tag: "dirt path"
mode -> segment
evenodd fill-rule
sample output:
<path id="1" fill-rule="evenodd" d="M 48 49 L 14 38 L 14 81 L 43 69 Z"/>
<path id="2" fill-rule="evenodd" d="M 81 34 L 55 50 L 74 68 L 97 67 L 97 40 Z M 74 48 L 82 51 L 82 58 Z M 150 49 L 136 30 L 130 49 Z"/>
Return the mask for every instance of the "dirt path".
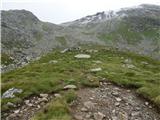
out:
<path id="1" fill-rule="evenodd" d="M 101 83 L 100 87 L 96 88 L 87 88 L 81 89 L 78 91 L 78 99 L 74 101 L 71 105 L 71 113 L 73 116 L 75 120 L 160 120 L 160 113 L 158 113 L 154 107 L 150 103 L 139 97 L 137 95 L 134 91 L 129 90 L 116 86 L 111 83 L 107 82 L 101 82 Z M 6 115 L 6 116 L 2 117 L 2 120 L 28 120 L 41 109 L 52 99 L 55 97 L 55 94 L 42 94 L 41 96 L 31 97 L 27 100 L 25 100 L 23 104 L 16 109 L 14 110 L 9 111 Z"/>
<path id="2" fill-rule="evenodd" d="M 137 96 L 136 95 L 134 91 L 132 91 L 118 87 L 109 83 L 102 83 L 100 87 L 99 88 L 87 89 L 83 89 L 78 91 L 78 99 L 73 103 L 71 113 L 72 111 L 72 114 L 76 120 L 160 120 L 160 113 L 156 112 L 156 109 L 149 103 Z"/>

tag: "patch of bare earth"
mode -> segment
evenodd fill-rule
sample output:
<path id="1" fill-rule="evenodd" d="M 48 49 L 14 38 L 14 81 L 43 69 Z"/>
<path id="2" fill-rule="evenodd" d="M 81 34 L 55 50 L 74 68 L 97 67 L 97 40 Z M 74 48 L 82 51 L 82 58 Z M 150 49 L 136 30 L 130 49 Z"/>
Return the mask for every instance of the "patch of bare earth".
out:
<path id="1" fill-rule="evenodd" d="M 100 84 L 102 85 L 98 88 L 90 88 L 82 89 L 78 91 L 78 99 L 73 102 L 71 108 L 71 112 L 74 117 L 74 119 L 79 120 L 160 120 L 160 114 L 150 103 L 139 97 L 137 95 L 134 91 L 125 89 L 114 85 L 111 83 L 107 83 L 105 82 Z"/>

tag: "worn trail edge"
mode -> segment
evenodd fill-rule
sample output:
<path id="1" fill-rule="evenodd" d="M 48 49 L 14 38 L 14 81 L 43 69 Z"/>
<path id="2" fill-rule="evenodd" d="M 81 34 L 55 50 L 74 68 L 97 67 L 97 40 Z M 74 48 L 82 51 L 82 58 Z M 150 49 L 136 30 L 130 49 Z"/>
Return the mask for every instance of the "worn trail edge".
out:
<path id="1" fill-rule="evenodd" d="M 125 89 L 115 85 L 109 82 L 100 82 L 100 87 L 94 88 L 87 88 L 79 89 L 77 92 L 77 99 L 72 102 L 70 106 L 70 110 L 71 114 L 72 115 L 74 120 L 160 120 L 160 113 L 154 107 L 154 106 L 145 100 L 137 96 L 137 95 L 134 90 Z M 30 120 L 39 110 L 43 109 L 46 104 L 52 99 L 56 97 L 60 97 L 60 94 L 40 94 L 40 96 L 35 96 L 31 97 L 27 100 L 25 100 L 23 104 L 16 109 L 12 110 L 7 113 L 7 117 L 2 118 L 2 120 Z"/>
<path id="2" fill-rule="evenodd" d="M 109 83 L 103 82 L 105 83 L 101 83 L 101 86 L 97 88 L 92 88 L 82 89 L 78 91 L 78 99 L 73 103 L 72 108 L 71 110 L 72 114 L 76 120 L 160 120 L 160 115 L 158 112 L 150 103 L 139 97 L 137 95 L 134 91 L 121 88 L 112 84 L 113 83 Z"/>

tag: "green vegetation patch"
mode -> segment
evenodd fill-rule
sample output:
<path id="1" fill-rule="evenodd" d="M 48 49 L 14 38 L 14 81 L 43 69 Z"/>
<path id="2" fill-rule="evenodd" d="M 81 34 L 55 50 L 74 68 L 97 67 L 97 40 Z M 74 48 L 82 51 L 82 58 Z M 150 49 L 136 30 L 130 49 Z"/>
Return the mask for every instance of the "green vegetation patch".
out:
<path id="1" fill-rule="evenodd" d="M 14 87 L 24 90 L 21 94 L 17 94 L 15 98 L 6 99 L 2 99 L 1 104 L 2 102 L 2 111 L 9 109 L 6 104 L 7 102 L 20 103 L 24 99 L 32 95 L 39 95 L 40 93 L 44 93 L 61 92 L 64 86 L 71 84 L 76 85 L 78 88 L 83 87 L 99 87 L 99 80 L 105 78 L 117 84 L 126 86 L 127 87 L 131 87 L 137 89 L 139 94 L 140 94 L 152 101 L 157 105 L 160 103 L 159 99 L 160 91 L 160 62 L 147 57 L 141 56 L 136 55 L 131 53 L 118 52 L 114 50 L 108 50 L 103 47 L 87 47 L 89 49 L 95 49 L 99 52 L 92 52 L 84 51 L 83 53 L 92 55 L 90 59 L 78 59 L 73 56 L 82 53 L 79 51 L 73 51 L 67 52 L 63 54 L 59 51 L 55 51 L 50 53 L 43 57 L 39 60 L 31 63 L 25 67 L 14 70 L 7 73 L 2 74 L 2 94 L 7 90 Z M 66 96 L 65 101 L 67 103 L 75 99 L 75 95 L 73 91 L 69 91 L 71 92 Z M 100 68 L 98 67 L 102 68 L 102 71 L 94 72 L 89 71 L 95 68 Z M 126 59 L 128 59 L 132 62 L 125 63 Z M 126 66 L 129 65 L 128 64 L 134 66 L 130 68 Z M 101 61 L 101 63 L 95 63 L 95 61 Z M 86 46 L 81 48 L 86 50 Z M 56 63 L 52 62 L 54 60 L 58 61 Z"/>

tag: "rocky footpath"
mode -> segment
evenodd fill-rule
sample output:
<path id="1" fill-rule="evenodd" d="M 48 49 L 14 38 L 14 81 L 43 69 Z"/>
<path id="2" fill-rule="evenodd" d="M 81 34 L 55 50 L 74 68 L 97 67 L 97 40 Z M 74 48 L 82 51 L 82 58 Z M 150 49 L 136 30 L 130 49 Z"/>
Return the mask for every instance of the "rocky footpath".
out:
<path id="1" fill-rule="evenodd" d="M 71 112 L 75 119 L 78 120 L 160 120 L 160 115 L 156 110 L 153 105 L 137 96 L 134 91 L 125 89 L 114 85 L 111 83 L 101 82 L 101 86 L 98 88 L 90 89 L 90 88 L 78 90 L 78 98 L 77 100 L 73 102 Z"/>
<path id="2" fill-rule="evenodd" d="M 103 82 L 100 82 L 100 87 L 96 88 L 86 88 L 78 90 L 77 92 L 78 98 L 70 104 L 70 108 L 71 116 L 72 114 L 74 120 L 160 120 L 160 114 L 151 103 L 139 97 L 134 91 L 117 86 L 116 86 L 109 82 Z M 33 96 L 25 100 L 24 100 L 22 104 L 14 105 L 13 103 L 7 102 L 8 106 L 14 107 L 16 109 L 12 109 L 6 113 L 2 113 L 2 120 L 28 120 L 32 118 L 39 110 L 43 109 L 46 104 L 52 99 L 56 97 L 62 97 L 61 94 L 55 93 L 53 94 L 41 94 L 38 96 Z M 73 89 L 77 89 L 77 86 L 73 85 L 66 85 L 63 90 Z"/>

